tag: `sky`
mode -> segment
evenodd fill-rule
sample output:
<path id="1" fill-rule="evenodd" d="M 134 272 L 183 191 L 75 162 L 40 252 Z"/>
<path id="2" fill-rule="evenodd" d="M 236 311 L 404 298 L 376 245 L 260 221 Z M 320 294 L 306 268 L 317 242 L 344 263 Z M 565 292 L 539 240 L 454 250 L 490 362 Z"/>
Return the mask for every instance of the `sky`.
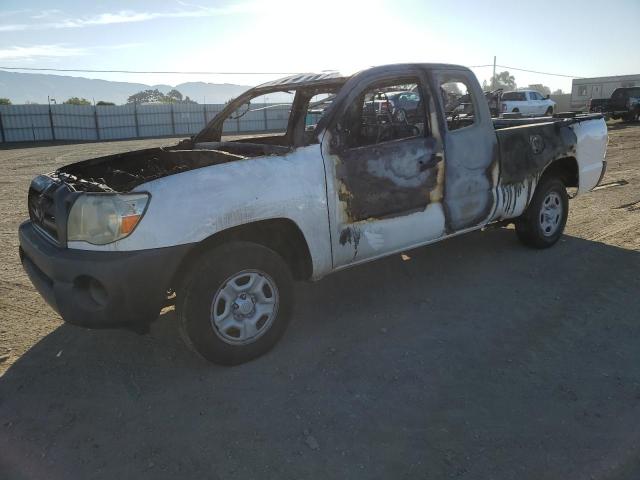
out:
<path id="1" fill-rule="evenodd" d="M 399 0 L 355 0 L 181 1 L 51 1 L 1 0 L 0 5 L 0 67 L 18 67 L 70 69 L 237 72 L 231 75 L 139 74 L 109 73 L 64 73 L 68 75 L 111 80 L 174 85 L 188 81 L 253 85 L 292 73 L 329 70 L 351 72 L 375 65 L 405 62 L 441 62 L 470 66 L 491 64 L 495 55 L 499 65 L 580 77 L 604 76 L 640 73 L 640 56 L 637 52 L 640 0 L 612 0 L 608 2 L 585 0 L 539 0 L 535 2 Z M 520 88 L 535 83 L 570 92 L 572 78 L 512 71 Z M 480 81 L 490 78 L 492 67 L 473 68 Z M 246 75 L 242 72 L 264 72 L 270 74 Z"/>

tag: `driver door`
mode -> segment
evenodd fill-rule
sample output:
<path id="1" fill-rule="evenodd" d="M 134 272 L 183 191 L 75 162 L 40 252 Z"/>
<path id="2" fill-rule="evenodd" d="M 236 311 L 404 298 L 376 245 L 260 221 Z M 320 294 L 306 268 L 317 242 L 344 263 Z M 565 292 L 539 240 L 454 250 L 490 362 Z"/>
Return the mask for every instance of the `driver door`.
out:
<path id="1" fill-rule="evenodd" d="M 442 237 L 445 233 L 445 220 L 441 203 L 444 177 L 444 156 L 436 122 L 432 121 L 433 100 L 419 71 L 407 76 L 405 68 L 403 76 L 389 75 L 359 82 L 350 90 L 345 89 L 348 93 L 331 121 L 322 141 L 322 151 L 326 168 L 334 269 L 368 260 Z M 413 92 L 420 97 L 411 112 L 394 103 L 399 91 Z"/>

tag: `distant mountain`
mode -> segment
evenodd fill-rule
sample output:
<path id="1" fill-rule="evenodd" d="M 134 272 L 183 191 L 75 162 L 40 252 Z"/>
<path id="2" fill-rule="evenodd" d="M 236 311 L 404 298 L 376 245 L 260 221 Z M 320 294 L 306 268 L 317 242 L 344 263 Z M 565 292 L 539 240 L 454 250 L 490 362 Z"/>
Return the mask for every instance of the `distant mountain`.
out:
<path id="1" fill-rule="evenodd" d="M 217 84 L 201 82 L 190 82 L 179 84 L 174 87 L 169 85 L 147 85 L 138 83 L 118 82 L 59 75 L 21 73 L 0 71 L 0 97 L 9 98 L 13 104 L 22 104 L 28 102 L 47 103 L 47 96 L 55 98 L 58 104 L 71 97 L 83 97 L 89 100 L 113 102 L 117 104 L 124 104 L 129 96 L 142 90 L 151 89 L 157 89 L 164 93 L 174 88 L 199 103 L 223 103 L 245 91 L 251 87 L 234 84 Z"/>

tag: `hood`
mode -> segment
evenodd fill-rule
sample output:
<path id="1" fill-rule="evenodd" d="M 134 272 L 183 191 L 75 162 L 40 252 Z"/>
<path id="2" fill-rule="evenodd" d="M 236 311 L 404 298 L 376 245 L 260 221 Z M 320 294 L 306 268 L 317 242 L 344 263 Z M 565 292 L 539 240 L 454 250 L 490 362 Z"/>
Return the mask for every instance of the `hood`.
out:
<path id="1" fill-rule="evenodd" d="M 167 148 L 153 148 L 100 157 L 68 165 L 57 170 L 54 175 L 77 191 L 110 192 L 127 192 L 144 183 L 160 178 L 199 168 L 239 160 L 247 157 L 219 150 L 179 149 L 183 144 L 179 144 L 175 147 Z"/>

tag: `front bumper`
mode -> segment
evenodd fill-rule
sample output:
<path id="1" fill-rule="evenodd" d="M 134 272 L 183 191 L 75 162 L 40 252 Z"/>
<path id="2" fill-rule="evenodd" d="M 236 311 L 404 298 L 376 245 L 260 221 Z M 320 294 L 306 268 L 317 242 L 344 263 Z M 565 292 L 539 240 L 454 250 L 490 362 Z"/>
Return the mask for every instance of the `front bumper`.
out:
<path id="1" fill-rule="evenodd" d="M 156 249 L 120 252 L 91 251 L 61 248 L 53 244 L 35 229 L 30 220 L 19 226 L 20 256 L 24 268 L 36 288 L 50 306 L 56 310 L 66 322 L 91 328 L 128 327 L 142 331 L 155 319 L 166 302 L 167 294 L 173 277 L 191 245 L 185 245 Z"/>

